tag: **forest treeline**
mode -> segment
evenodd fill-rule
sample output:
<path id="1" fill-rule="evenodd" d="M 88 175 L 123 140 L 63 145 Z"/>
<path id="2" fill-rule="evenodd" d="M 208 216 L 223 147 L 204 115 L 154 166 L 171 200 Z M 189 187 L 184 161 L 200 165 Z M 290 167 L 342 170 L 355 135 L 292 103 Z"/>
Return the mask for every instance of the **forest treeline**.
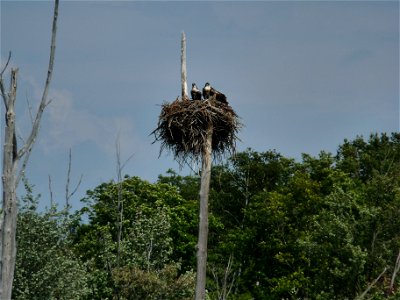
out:
<path id="1" fill-rule="evenodd" d="M 223 164 L 214 166 L 212 170 L 209 204 L 210 218 L 209 222 L 207 298 L 215 299 L 399 299 L 400 203 L 400 133 L 373 134 L 368 138 L 358 137 L 353 140 L 345 140 L 338 148 L 336 154 L 322 152 L 316 157 L 304 153 L 300 162 L 274 151 L 259 152 L 249 149 L 230 158 Z M 37 211 L 38 201 L 42 201 L 26 180 L 26 195 L 21 197 L 17 231 L 18 250 L 13 295 L 14 299 L 193 299 L 195 282 L 196 250 L 198 227 L 198 198 L 200 177 L 196 176 L 181 176 L 169 169 L 156 183 L 150 183 L 137 177 L 126 176 L 119 182 L 112 181 L 103 183 L 88 192 L 82 201 L 83 209 L 73 213 L 53 207 L 44 212 Z"/>

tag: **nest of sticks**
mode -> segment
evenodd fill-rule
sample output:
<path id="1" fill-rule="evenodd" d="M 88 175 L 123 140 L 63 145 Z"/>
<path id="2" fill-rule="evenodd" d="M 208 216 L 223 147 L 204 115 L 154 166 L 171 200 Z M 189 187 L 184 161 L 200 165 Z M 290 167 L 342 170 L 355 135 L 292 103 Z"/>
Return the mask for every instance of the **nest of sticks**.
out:
<path id="1" fill-rule="evenodd" d="M 169 150 L 180 163 L 187 162 L 188 160 L 197 161 L 201 158 L 207 138 L 207 130 L 211 124 L 213 129 L 212 140 L 212 152 L 214 159 L 221 159 L 224 154 L 234 154 L 236 145 L 237 134 L 242 125 L 239 121 L 239 117 L 229 105 L 216 100 L 215 95 L 206 100 L 183 100 L 177 99 L 171 103 L 164 103 L 159 117 L 158 126 L 152 133 L 156 137 L 154 142 L 161 141 L 160 156 L 163 150 Z"/>

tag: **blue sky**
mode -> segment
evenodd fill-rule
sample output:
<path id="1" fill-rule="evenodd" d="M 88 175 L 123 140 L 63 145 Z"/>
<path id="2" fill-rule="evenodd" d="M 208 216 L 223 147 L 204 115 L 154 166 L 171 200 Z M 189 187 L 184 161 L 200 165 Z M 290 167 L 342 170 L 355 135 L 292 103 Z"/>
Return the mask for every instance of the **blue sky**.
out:
<path id="1" fill-rule="evenodd" d="M 225 94 L 245 125 L 239 135 L 238 151 L 251 147 L 258 151 L 276 150 L 286 156 L 299 159 L 302 152 L 316 155 L 322 150 L 334 153 L 344 138 L 352 139 L 359 135 L 367 136 L 372 132 L 391 132 L 399 130 L 399 1 L 282 1 L 204 2 L 62 1 L 60 5 L 56 56 L 51 92 L 52 103 L 45 112 L 40 134 L 27 169 L 27 175 L 36 192 L 42 194 L 42 203 L 48 206 L 48 175 L 52 177 L 53 191 L 58 202 L 63 203 L 69 152 L 72 148 L 72 184 L 83 174 L 82 184 L 74 200 L 74 208 L 87 190 L 116 177 L 115 140 L 120 137 L 122 159 L 134 154 L 122 173 L 139 176 L 153 182 L 170 167 L 179 171 L 178 163 L 166 152 L 158 159 L 160 143 L 152 144 L 153 137 L 148 135 L 156 127 L 161 103 L 175 99 L 180 93 L 180 38 L 182 30 L 186 32 L 188 80 L 202 87 L 206 81 Z M 44 83 L 48 62 L 53 3 L 45 1 L 1 1 L 1 60 L 3 64 L 10 49 L 12 53 L 12 65 L 20 69 L 18 93 L 18 127 L 21 136 L 26 136 L 30 124 L 26 98 L 34 107 L 39 101 Z M 186 167 L 180 174 L 191 174 Z"/>

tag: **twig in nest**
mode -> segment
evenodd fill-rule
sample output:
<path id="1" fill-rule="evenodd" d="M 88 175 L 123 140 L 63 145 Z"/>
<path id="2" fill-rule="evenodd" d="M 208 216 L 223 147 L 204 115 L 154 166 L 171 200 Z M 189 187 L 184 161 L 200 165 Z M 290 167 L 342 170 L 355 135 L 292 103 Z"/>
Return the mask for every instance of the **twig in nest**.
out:
<path id="1" fill-rule="evenodd" d="M 212 149 L 214 159 L 221 159 L 223 155 L 227 152 L 231 154 L 235 153 L 237 134 L 242 125 L 239 121 L 239 118 L 233 109 L 227 104 L 216 101 L 215 97 L 204 101 L 181 101 L 177 99 L 171 103 L 164 103 L 160 114 L 157 128 L 150 134 L 154 134 L 156 140 L 161 142 L 160 154 L 165 149 L 171 151 L 177 160 L 183 162 L 190 160 L 198 160 L 201 156 L 206 140 L 206 131 L 209 124 L 213 126 Z"/>

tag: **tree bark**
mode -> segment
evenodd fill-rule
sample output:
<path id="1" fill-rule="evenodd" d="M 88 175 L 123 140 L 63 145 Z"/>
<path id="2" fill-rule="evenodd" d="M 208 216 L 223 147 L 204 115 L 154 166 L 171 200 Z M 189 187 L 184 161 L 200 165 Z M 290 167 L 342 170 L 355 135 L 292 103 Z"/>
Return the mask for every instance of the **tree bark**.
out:
<path id="1" fill-rule="evenodd" d="M 14 275 L 16 252 L 16 245 L 15 236 L 16 232 L 17 204 L 15 177 L 17 169 L 18 158 L 15 154 L 15 117 L 14 106 L 16 98 L 17 82 L 17 77 L 18 69 L 11 69 L 11 82 L 10 91 L 5 99 L 6 107 L 6 117 L 5 136 L 3 158 L 3 209 L 1 217 L 1 226 L 0 230 L 1 244 L 1 256 L 0 289 L 0 299 L 11 299 L 12 285 Z"/>
<path id="2" fill-rule="evenodd" d="M 386 266 L 384 269 L 379 275 L 364 291 L 361 295 L 355 298 L 355 300 L 360 300 L 364 299 L 364 298 L 368 293 L 371 288 L 375 285 L 384 274 L 387 270 Z"/>
<path id="3" fill-rule="evenodd" d="M 187 100 L 189 99 L 188 94 L 187 80 L 186 63 L 186 37 L 184 32 L 182 32 L 181 49 L 181 82 L 182 96 L 181 94 L 182 100 Z"/>
<path id="4" fill-rule="evenodd" d="M 206 295 L 206 275 L 207 253 L 208 227 L 208 201 L 211 172 L 212 154 L 212 141 L 213 127 L 210 123 L 207 130 L 207 140 L 204 146 L 202 161 L 201 187 L 200 190 L 200 202 L 199 225 L 199 229 L 197 249 L 197 268 L 196 283 L 195 300 L 204 300 Z"/>
<path id="5" fill-rule="evenodd" d="M 3 200 L 0 220 L 0 300 L 6 300 L 11 299 L 14 275 L 16 254 L 16 243 L 15 239 L 16 235 L 17 217 L 18 211 L 16 190 L 19 182 L 23 175 L 32 148 L 37 136 L 43 111 L 48 104 L 47 98 L 53 69 L 58 11 L 58 6 L 59 0 L 55 0 L 52 30 L 51 46 L 49 64 L 45 86 L 41 101 L 29 136 L 26 142 L 18 152 L 17 143 L 15 132 L 15 106 L 17 86 L 17 69 L 11 69 L 11 83 L 9 92 L 5 92 L 2 76 L 7 66 L 8 62 L 0 74 L 0 85 L 1 95 L 4 101 L 6 113 L 6 118 L 5 135 L 3 157 L 3 172 L 2 176 L 3 190 Z M 24 156 L 22 166 L 18 169 L 18 162 Z"/>
<path id="6" fill-rule="evenodd" d="M 400 251 L 399 251 L 395 264 L 391 279 L 390 285 L 388 291 L 390 296 L 393 293 L 394 289 L 395 281 L 397 274 L 400 270 Z"/>

